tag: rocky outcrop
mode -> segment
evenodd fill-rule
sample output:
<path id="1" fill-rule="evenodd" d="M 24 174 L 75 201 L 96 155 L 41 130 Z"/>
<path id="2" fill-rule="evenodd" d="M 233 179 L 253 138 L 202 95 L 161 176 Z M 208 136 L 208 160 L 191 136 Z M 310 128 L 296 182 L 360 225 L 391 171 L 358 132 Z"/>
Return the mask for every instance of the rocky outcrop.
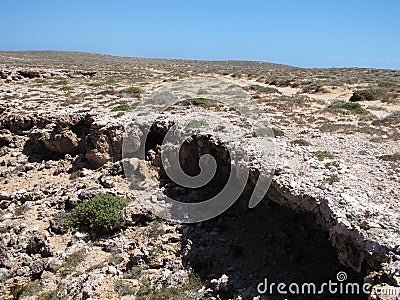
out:
<path id="1" fill-rule="evenodd" d="M 46 152 L 62 154 L 84 154 L 87 160 L 95 166 L 100 166 L 110 161 L 119 161 L 122 157 L 122 138 L 124 129 L 123 124 L 117 121 L 102 118 L 94 121 L 93 116 L 89 114 L 72 114 L 49 116 L 38 114 L 23 114 L 17 115 L 5 112 L 0 116 L 0 128 L 3 128 L 0 133 L 0 146 L 5 146 L 13 142 L 12 133 L 22 134 L 23 135 L 28 134 L 32 150 L 31 154 L 37 152 Z"/>
<path id="2" fill-rule="evenodd" d="M 117 161 L 121 160 L 122 156 L 122 143 L 124 128 L 122 124 L 116 121 L 110 122 L 106 119 L 102 119 L 104 120 L 99 120 L 92 123 L 90 130 L 91 131 L 88 135 L 86 139 L 86 153 L 85 157 L 93 164 L 99 166 L 111 161 Z"/>
<path id="3" fill-rule="evenodd" d="M 86 136 L 88 133 L 92 119 L 91 115 L 84 114 L 79 115 L 62 115 L 48 120 L 50 123 L 43 127 L 37 127 L 32 130 L 29 135 L 30 137 L 30 141 L 33 145 L 34 151 L 39 151 L 44 150 L 61 154 L 71 153 L 70 154 L 84 153 L 86 146 Z"/>
<path id="4" fill-rule="evenodd" d="M 41 77 L 41 72 L 34 70 L 21 70 L 17 72 L 19 73 L 18 74 L 22 76 L 23 77 L 31 79 L 33 78 L 37 78 Z"/>
<path id="5" fill-rule="evenodd" d="M 14 139 L 10 131 L 6 129 L 2 129 L 1 131 L 0 129 L 0 147 L 7 146 L 12 143 Z"/>
<path id="6" fill-rule="evenodd" d="M 0 129 L 6 129 L 13 133 L 19 134 L 23 134 L 30 130 L 34 127 L 42 127 L 51 122 L 48 116 L 49 115 L 45 115 L 36 113 L 26 113 L 16 114 L 10 111 L 4 111 L 0 117 Z"/>

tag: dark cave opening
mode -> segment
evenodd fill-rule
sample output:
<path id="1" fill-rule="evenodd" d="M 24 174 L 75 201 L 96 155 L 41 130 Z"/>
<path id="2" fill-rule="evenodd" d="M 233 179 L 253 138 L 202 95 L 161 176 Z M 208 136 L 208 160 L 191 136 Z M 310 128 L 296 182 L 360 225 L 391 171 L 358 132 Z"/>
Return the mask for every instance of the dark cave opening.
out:
<path id="1" fill-rule="evenodd" d="M 210 220 L 195 224 L 182 225 L 184 234 L 182 244 L 190 244 L 190 249 L 183 257 L 185 267 L 191 268 L 205 282 L 227 275 L 229 279 L 229 288 L 218 293 L 219 299 L 232 299 L 240 294 L 244 300 L 258 296 L 257 285 L 267 280 L 272 283 L 298 284 L 311 283 L 319 287 L 330 280 L 337 283 L 337 272 L 345 272 L 348 277 L 345 283 L 357 283 L 361 289 L 363 280 L 367 273 L 365 266 L 360 274 L 340 264 L 336 250 L 329 241 L 329 234 L 317 223 L 316 216 L 309 213 L 300 213 L 275 203 L 266 198 L 252 210 L 244 207 L 248 202 L 252 185 L 249 180 L 244 192 L 236 203 L 221 215 Z M 223 145 L 216 145 L 206 136 L 197 136 L 188 140 L 180 150 L 180 160 L 182 169 L 189 175 L 197 175 L 199 171 L 198 162 L 200 156 L 207 153 L 213 155 L 218 165 L 216 174 L 212 180 L 200 189 L 189 189 L 176 185 L 168 178 L 160 165 L 160 185 L 165 187 L 166 194 L 179 201 L 203 201 L 213 196 L 221 190 L 229 176 L 230 168 L 229 154 Z M 262 295 L 261 299 L 367 299 L 365 294 L 331 294 L 327 291 L 320 295 L 279 295 L 275 289 L 273 295 Z M 159 165 L 160 145 L 163 139 L 161 135 L 150 135 L 147 140 L 146 150 L 155 152 L 158 158 L 151 161 Z"/>

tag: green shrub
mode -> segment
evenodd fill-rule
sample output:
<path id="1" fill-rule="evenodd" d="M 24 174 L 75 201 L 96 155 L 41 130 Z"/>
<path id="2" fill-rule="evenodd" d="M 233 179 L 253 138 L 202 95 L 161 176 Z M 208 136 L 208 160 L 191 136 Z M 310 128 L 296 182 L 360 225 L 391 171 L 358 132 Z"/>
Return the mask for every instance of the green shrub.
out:
<path id="1" fill-rule="evenodd" d="M 81 203 L 72 210 L 68 222 L 70 227 L 80 228 L 99 231 L 102 232 L 111 232 L 121 227 L 125 223 L 125 218 L 122 210 L 126 204 L 126 200 L 109 194 L 99 195 Z"/>
<path id="2" fill-rule="evenodd" d="M 204 127 L 208 125 L 205 121 L 201 120 L 191 120 L 186 126 L 185 128 L 188 129 L 192 129 L 197 128 Z"/>
<path id="3" fill-rule="evenodd" d="M 254 84 L 245 88 L 246 90 L 250 90 L 255 91 L 261 93 L 279 93 L 279 90 L 273 87 L 267 87 L 255 84 Z"/>
<path id="4" fill-rule="evenodd" d="M 126 94 L 129 96 L 133 96 L 138 97 L 142 93 L 142 89 L 141 89 L 138 87 L 129 87 L 124 89 L 119 93 Z"/>
<path id="5" fill-rule="evenodd" d="M 340 178 L 336 175 L 329 175 L 331 176 L 327 177 L 326 181 L 331 185 L 335 183 L 336 182 L 340 182 Z"/>
<path id="6" fill-rule="evenodd" d="M 108 79 L 107 77 L 106 83 L 109 84 L 115 84 L 116 83 L 116 79 L 113 77 L 109 77 Z"/>
<path id="7" fill-rule="evenodd" d="M 30 282 L 29 282 L 23 287 L 21 292 L 20 297 L 25 297 L 37 295 L 42 289 L 43 288 L 39 285 L 38 281 L 32 281 Z"/>
<path id="8" fill-rule="evenodd" d="M 39 78 L 35 79 L 35 82 L 38 83 L 45 83 L 46 81 L 46 80 L 42 78 Z"/>
<path id="9" fill-rule="evenodd" d="M 73 90 L 73 87 L 71 86 L 64 86 L 59 89 L 61 91 L 69 91 Z"/>
<path id="10" fill-rule="evenodd" d="M 327 158 L 331 159 L 334 158 L 333 154 L 328 151 L 321 151 L 319 150 L 315 152 L 314 151 L 313 156 L 316 158 L 321 161 L 322 161 Z"/>
<path id="11" fill-rule="evenodd" d="M 362 101 L 384 100 L 386 100 L 386 99 L 388 95 L 383 90 L 377 89 L 367 89 L 363 90 L 358 90 L 353 92 L 353 94 L 349 100 L 349 101 L 353 102 Z"/>
<path id="12" fill-rule="evenodd" d="M 206 108 L 213 107 L 217 106 L 217 101 L 211 99 L 205 98 L 191 98 L 181 102 L 182 105 L 190 106 L 191 105 L 198 106 Z"/>
<path id="13" fill-rule="evenodd" d="M 114 110 L 113 111 L 125 112 L 126 111 L 131 111 L 135 109 L 137 107 L 138 103 L 130 104 L 126 101 L 120 101 L 118 105 L 112 109 Z"/>
<path id="14" fill-rule="evenodd" d="M 325 167 L 328 168 L 332 166 L 333 166 L 337 168 L 338 168 L 340 164 L 336 161 L 331 162 L 325 163 Z"/>
<path id="15" fill-rule="evenodd" d="M 334 103 L 328 106 L 328 109 L 331 111 L 346 114 L 357 114 L 366 115 L 370 113 L 365 109 L 358 103 L 350 102 L 341 102 L 339 103 Z"/>
<path id="16" fill-rule="evenodd" d="M 60 85 L 66 85 L 68 84 L 68 80 L 64 78 L 60 77 L 56 78 L 58 79 L 55 83 L 55 84 Z"/>

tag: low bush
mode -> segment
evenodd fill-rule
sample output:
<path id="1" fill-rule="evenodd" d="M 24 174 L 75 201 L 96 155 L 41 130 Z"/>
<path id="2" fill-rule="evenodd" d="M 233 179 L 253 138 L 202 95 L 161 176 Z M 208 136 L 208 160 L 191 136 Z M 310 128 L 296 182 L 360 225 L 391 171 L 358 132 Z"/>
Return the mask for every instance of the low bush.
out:
<path id="1" fill-rule="evenodd" d="M 111 232 L 116 230 L 124 224 L 125 220 L 124 214 L 122 210 L 126 204 L 126 200 L 109 194 L 99 195 L 81 203 L 70 211 L 71 213 L 68 222 L 69 227 L 86 229 L 104 232 Z"/>
<path id="2" fill-rule="evenodd" d="M 64 86 L 59 89 L 61 91 L 69 91 L 73 90 L 73 87 L 71 86 Z"/>
<path id="3" fill-rule="evenodd" d="M 316 158 L 321 161 L 323 161 L 323 160 L 328 158 L 330 159 L 334 158 L 333 154 L 328 151 L 319 151 L 319 150 L 315 152 L 314 151 L 313 156 Z"/>
<path id="4" fill-rule="evenodd" d="M 191 98 L 181 102 L 182 105 L 188 106 L 192 105 L 194 106 L 198 106 L 206 108 L 213 107 L 217 106 L 217 101 L 211 99 L 205 98 Z"/>
<path id="5" fill-rule="evenodd" d="M 244 88 L 245 90 L 249 90 L 254 91 L 261 93 L 279 93 L 279 90 L 273 87 L 267 87 L 255 84 L 249 86 Z"/>
<path id="6" fill-rule="evenodd" d="M 353 94 L 349 100 L 349 101 L 353 102 L 364 101 L 385 100 L 386 100 L 388 96 L 386 92 L 380 89 L 366 89 L 364 90 L 357 90 L 353 92 Z"/>
<path id="7" fill-rule="evenodd" d="M 364 109 L 359 103 L 349 102 L 341 102 L 337 103 L 334 103 L 328 106 L 328 109 L 331 111 L 340 113 L 345 114 L 356 114 L 365 115 L 369 114 L 368 110 Z"/>
<path id="8" fill-rule="evenodd" d="M 142 90 L 138 87 L 129 87 L 124 89 L 120 92 L 120 93 L 126 96 L 137 97 L 139 97 L 142 92 Z"/>
<path id="9" fill-rule="evenodd" d="M 120 101 L 118 105 L 113 108 L 113 111 L 117 111 L 122 112 L 134 110 L 137 107 L 138 103 L 130 104 L 126 101 Z"/>

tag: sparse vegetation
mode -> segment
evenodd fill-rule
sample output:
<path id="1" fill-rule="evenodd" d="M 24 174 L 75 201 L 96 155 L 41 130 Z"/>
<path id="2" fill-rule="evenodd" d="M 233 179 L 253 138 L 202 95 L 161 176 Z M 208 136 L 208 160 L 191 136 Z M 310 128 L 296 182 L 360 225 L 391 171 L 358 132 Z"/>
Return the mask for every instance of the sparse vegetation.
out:
<path id="1" fill-rule="evenodd" d="M 113 265 L 118 265 L 124 261 L 123 257 L 115 253 L 111 253 L 108 259 L 108 262 Z"/>
<path id="2" fill-rule="evenodd" d="M 207 126 L 207 122 L 206 122 L 202 120 L 191 120 L 186 126 L 185 128 L 188 129 L 198 128 L 202 127 Z"/>
<path id="3" fill-rule="evenodd" d="M 294 94 L 296 95 L 288 96 L 280 96 L 276 98 L 273 99 L 274 102 L 283 103 L 293 105 L 304 105 L 308 103 L 309 102 L 311 102 L 316 101 L 306 95 L 300 94 Z"/>
<path id="4" fill-rule="evenodd" d="M 328 151 L 321 151 L 319 150 L 315 152 L 314 151 L 313 156 L 316 158 L 321 161 L 323 161 L 325 159 L 330 159 L 334 158 L 334 155 Z"/>
<path id="5" fill-rule="evenodd" d="M 389 99 L 388 98 L 388 94 L 384 91 L 380 89 L 366 89 L 364 90 L 358 90 L 353 92 L 353 94 L 349 100 L 349 101 L 353 102 L 364 101 L 385 100 Z"/>
<path id="6" fill-rule="evenodd" d="M 142 273 L 142 267 L 140 266 L 133 266 L 129 268 L 122 274 L 124 274 L 124 278 L 135 279 L 139 279 Z"/>
<path id="7" fill-rule="evenodd" d="M 78 251 L 71 253 L 60 267 L 59 269 L 61 278 L 64 278 L 72 273 L 76 268 L 84 259 L 86 255 L 85 251 L 83 250 L 78 250 Z"/>
<path id="8" fill-rule="evenodd" d="M 345 114 L 355 114 L 366 115 L 370 113 L 365 109 L 358 103 L 350 102 L 340 102 L 338 103 L 334 103 L 328 106 L 328 109 L 331 111 L 340 113 Z"/>
<path id="9" fill-rule="evenodd" d="M 23 287 L 23 288 L 20 294 L 20 298 L 21 296 L 22 298 L 36 295 L 42 290 L 42 288 L 37 280 L 29 282 Z"/>
<path id="10" fill-rule="evenodd" d="M 61 91 L 70 91 L 74 89 L 72 86 L 64 86 L 59 89 Z"/>
<path id="11" fill-rule="evenodd" d="M 106 79 L 106 83 L 111 85 L 116 83 L 116 79 L 114 77 L 110 77 Z"/>
<path id="12" fill-rule="evenodd" d="M 145 233 L 148 238 L 156 238 L 164 233 L 164 230 L 162 229 L 161 222 L 159 219 L 157 219 L 153 221 L 150 226 L 148 226 L 146 231 Z"/>
<path id="13" fill-rule="evenodd" d="M 336 161 L 333 161 L 325 163 L 325 167 L 328 168 L 332 166 L 333 166 L 337 168 L 339 167 L 339 163 Z"/>
<path id="14" fill-rule="evenodd" d="M 58 79 L 57 77 L 57 81 L 54 82 L 54 84 L 59 85 L 66 85 L 68 84 L 68 80 L 64 78 L 59 77 Z"/>
<path id="15" fill-rule="evenodd" d="M 120 279 L 117 279 L 114 285 L 114 289 L 115 291 L 120 297 L 128 295 L 134 295 L 136 292 L 136 290 L 129 281 Z"/>
<path id="16" fill-rule="evenodd" d="M 25 214 L 28 210 L 29 212 L 29 206 L 26 202 L 25 204 L 20 205 L 15 208 L 14 213 L 16 216 L 20 216 Z"/>
<path id="17" fill-rule="evenodd" d="M 55 290 L 52 290 L 47 292 L 41 293 L 43 294 L 38 295 L 37 299 L 40 300 L 58 300 L 62 298 L 58 296 L 58 289 Z"/>
<path id="18" fill-rule="evenodd" d="M 131 111 L 135 109 L 137 107 L 138 103 L 129 104 L 127 101 L 120 101 L 118 105 L 113 108 L 113 111 L 117 111 L 122 112 Z"/>
<path id="19" fill-rule="evenodd" d="M 154 289 L 149 281 L 145 279 L 142 282 L 142 284 L 136 296 L 136 300 L 167 300 L 188 299 L 192 298 L 197 292 L 197 291 L 207 284 L 201 281 L 200 277 L 192 272 L 191 272 L 188 277 L 187 281 L 183 285 L 175 287 L 167 287 L 164 285 L 159 289 Z M 189 296 L 192 295 L 192 297 Z"/>
<path id="20" fill-rule="evenodd" d="M 133 97 L 139 97 L 140 95 L 143 91 L 138 87 L 130 87 L 123 89 L 120 93 L 124 95 L 125 95 Z"/>
<path id="21" fill-rule="evenodd" d="M 396 162 L 400 162 L 400 152 L 397 152 L 393 154 L 388 154 L 380 156 L 379 158 L 385 161 Z"/>
<path id="22" fill-rule="evenodd" d="M 335 175 L 331 175 L 327 177 L 326 181 L 330 184 L 332 185 L 332 184 L 336 182 L 340 182 L 340 180 L 339 176 Z"/>
<path id="23" fill-rule="evenodd" d="M 269 93 L 267 94 L 274 93 L 279 93 L 279 90 L 273 87 L 267 87 L 255 84 L 254 84 L 244 88 L 247 90 L 253 91 L 261 93 Z"/>
<path id="24" fill-rule="evenodd" d="M 185 172 L 197 175 L 199 154 L 211 151 L 218 163 L 218 170 L 211 183 L 201 189 L 186 189 L 171 182 L 160 161 L 162 139 L 169 127 L 199 111 L 208 111 L 232 122 L 230 137 L 235 138 L 235 127 L 246 138 L 243 151 L 250 152 L 251 184 L 267 164 L 259 150 L 257 137 L 269 137 L 268 132 L 250 125 L 268 116 L 279 147 L 280 160 L 274 173 L 279 183 L 278 189 L 292 194 L 286 206 L 304 210 L 323 200 L 325 193 L 341 205 L 331 206 L 333 221 L 339 216 L 369 232 L 368 241 L 386 244 L 397 228 L 395 193 L 399 189 L 398 174 L 400 163 L 396 141 L 400 141 L 400 112 L 397 104 L 383 103 L 385 96 L 371 102 L 348 101 L 354 91 L 376 87 L 394 99 L 400 100 L 400 71 L 365 69 L 305 69 L 251 62 L 211 62 L 141 59 L 78 53 L 1 53 L 0 129 L 0 182 L 4 185 L 0 197 L 6 223 L 0 229 L 10 261 L 5 260 L 0 276 L 4 286 L 0 290 L 0 298 L 46 299 L 102 297 L 173 300 L 254 297 L 254 280 L 265 275 L 259 266 L 267 263 L 270 270 L 284 270 L 280 277 L 287 283 L 297 279 L 299 273 L 328 277 L 329 270 L 315 273 L 315 267 L 324 261 L 336 271 L 341 267 L 325 233 L 315 226 L 316 219 L 270 201 L 250 214 L 241 213 L 240 205 L 229 210 L 222 217 L 195 225 L 182 225 L 155 217 L 134 203 L 127 208 L 121 203 L 110 209 L 111 201 L 92 201 L 98 190 L 130 194 L 129 185 L 123 178 L 128 163 L 138 166 L 134 161 L 120 161 L 120 140 L 113 139 L 121 122 L 128 120 L 140 99 L 153 91 L 160 95 L 160 105 L 168 103 L 162 91 L 174 93 L 183 101 L 171 106 L 152 124 L 145 113 L 136 126 L 151 126 L 144 148 L 146 155 L 144 167 L 156 185 L 156 190 L 184 202 L 193 203 L 214 196 L 223 185 L 232 165 L 223 140 L 206 137 L 186 141 L 188 151 L 200 146 L 196 154 L 182 153 Z M 187 127 L 203 129 L 211 120 L 195 116 L 186 122 Z M 351 272 L 350 277 L 358 281 L 367 275 L 360 260 L 351 260 L 351 267 L 362 270 L 361 275 Z M 249 243 L 267 255 L 249 255 Z M 35 72 L 33 78 L 22 76 L 18 72 L 24 68 Z M 357 240 L 358 230 L 345 244 L 351 248 Z M 242 108 L 248 108 L 253 120 L 241 116 Z M 383 198 L 388 205 L 385 210 L 376 209 Z M 171 211 L 166 207 L 157 214 L 170 217 Z M 223 105 L 223 92 L 234 103 Z M 309 252 L 311 261 L 301 261 L 302 254 Z M 161 198 L 149 200 L 164 206 Z M 252 195 L 245 192 L 240 196 L 245 200 Z M 189 79 L 174 85 L 169 84 L 180 79 Z M 291 88 L 274 88 L 267 83 Z M 74 90 L 60 92 L 69 85 Z M 187 272 L 192 268 L 194 273 L 187 278 Z M 338 98 L 346 100 L 328 104 Z M 228 274 L 228 285 L 222 276 Z M 293 241 L 297 249 L 289 249 Z M 240 90 L 246 85 L 247 93 Z"/>
<path id="25" fill-rule="evenodd" d="M 199 89 L 196 94 L 199 95 L 205 95 L 209 93 L 207 90 L 203 89 Z"/>
<path id="26" fill-rule="evenodd" d="M 122 209 L 126 204 L 126 200 L 109 194 L 99 195 L 81 203 L 72 210 L 68 222 L 68 226 L 76 228 L 87 229 L 102 232 L 111 232 L 117 230 L 124 224 L 125 218 Z"/>
<path id="27" fill-rule="evenodd" d="M 182 105 L 188 106 L 192 105 L 207 108 L 218 106 L 217 105 L 218 102 L 214 100 L 206 98 L 191 98 L 181 102 Z"/>

